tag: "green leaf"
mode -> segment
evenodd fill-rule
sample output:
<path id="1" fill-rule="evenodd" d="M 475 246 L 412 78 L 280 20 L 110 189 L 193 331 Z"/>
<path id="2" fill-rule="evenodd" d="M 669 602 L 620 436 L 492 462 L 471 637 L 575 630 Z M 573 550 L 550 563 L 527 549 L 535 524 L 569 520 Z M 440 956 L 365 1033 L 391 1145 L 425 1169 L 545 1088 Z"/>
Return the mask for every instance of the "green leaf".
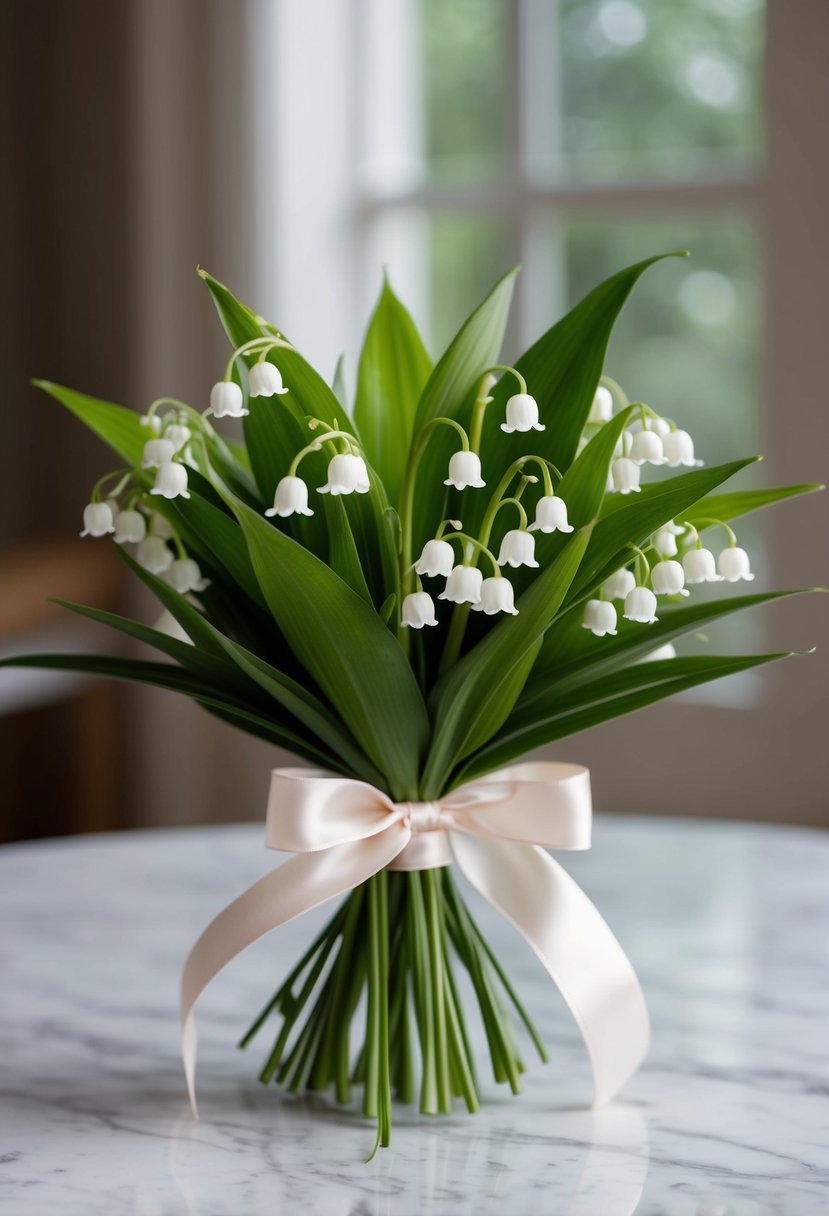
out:
<path id="1" fill-rule="evenodd" d="M 348 395 L 345 374 L 345 354 L 341 353 L 337 360 L 331 387 L 337 399 L 345 411 L 348 412 Z"/>
<path id="2" fill-rule="evenodd" d="M 613 572 L 634 559 L 629 545 L 639 545 L 659 527 L 682 514 L 707 493 L 757 459 L 753 457 L 719 466 L 702 469 L 642 487 L 641 493 L 624 496 L 615 494 L 607 495 L 581 570 L 568 598 L 569 602 L 579 599 L 599 584 Z"/>
<path id="3" fill-rule="evenodd" d="M 373 603 L 363 570 L 345 504 L 340 496 L 326 495 L 324 502 L 324 510 L 328 532 L 329 552 L 329 565 L 350 587 L 368 603 Z"/>
<path id="4" fill-rule="evenodd" d="M 439 680 L 430 698 L 435 723 L 431 748 L 422 783 L 422 797 L 429 800 L 440 794 L 452 768 L 469 753 L 472 745 L 492 735 L 503 723 L 520 691 L 514 672 L 550 626 L 577 572 L 588 545 L 591 529 L 587 527 L 574 534 L 558 558 L 541 572 L 518 602 L 518 615 L 504 618 Z"/>
<path id="5" fill-rule="evenodd" d="M 514 714 L 503 731 L 471 758 L 455 777 L 453 784 L 457 785 L 497 768 L 534 749 L 644 707 L 688 689 L 724 676 L 741 672 L 790 656 L 790 652 L 756 656 L 701 656 L 645 663 L 624 669 L 607 678 L 581 685 L 566 698 L 557 699 L 552 692 L 545 706 L 534 703 L 531 714 Z"/>
<path id="6" fill-rule="evenodd" d="M 384 278 L 380 298 L 369 323 L 359 363 L 354 418 L 368 459 L 383 480 L 390 502 L 397 503 L 405 465 L 411 444 L 418 402 L 432 370 L 432 363 L 411 317 Z"/>
<path id="7" fill-rule="evenodd" d="M 419 762 L 428 737 L 428 721 L 423 701 L 412 671 L 396 639 L 382 623 L 374 610 L 325 564 L 236 500 L 230 502 L 246 536 L 252 563 L 273 616 L 295 654 L 337 710 L 368 757 L 384 775 L 392 795 L 399 800 L 416 797 Z"/>
<path id="8" fill-rule="evenodd" d="M 700 519 L 711 518 L 724 522 L 737 518 L 789 498 L 825 489 L 822 484 L 801 484 L 789 486 L 763 489 L 737 491 L 720 495 L 712 495 L 701 500 L 686 512 L 684 518 L 695 526 Z"/>
<path id="9" fill-rule="evenodd" d="M 818 589 L 800 589 L 681 604 L 659 604 L 659 621 L 646 627 L 619 617 L 617 635 L 599 639 L 582 627 L 583 607 L 579 605 L 562 615 L 545 637 L 541 654 L 516 708 L 522 711 L 543 700 L 553 688 L 558 690 L 596 679 L 640 660 L 659 647 L 726 616 L 742 610 L 779 599 L 810 592 Z"/>
<path id="10" fill-rule="evenodd" d="M 23 667 L 75 671 L 100 677 L 144 684 L 184 694 L 223 719 L 250 733 L 256 734 L 284 747 L 315 764 L 333 768 L 329 755 L 278 724 L 269 720 L 230 698 L 221 690 L 172 664 L 158 664 L 135 660 L 83 654 L 38 654 L 0 659 L 0 667 Z"/>
<path id="11" fill-rule="evenodd" d="M 31 382 L 63 405 L 118 454 L 128 465 L 140 465 L 144 446 L 147 440 L 153 435 L 141 425 L 140 416 L 134 411 L 75 391 L 46 380 L 35 379 Z"/>

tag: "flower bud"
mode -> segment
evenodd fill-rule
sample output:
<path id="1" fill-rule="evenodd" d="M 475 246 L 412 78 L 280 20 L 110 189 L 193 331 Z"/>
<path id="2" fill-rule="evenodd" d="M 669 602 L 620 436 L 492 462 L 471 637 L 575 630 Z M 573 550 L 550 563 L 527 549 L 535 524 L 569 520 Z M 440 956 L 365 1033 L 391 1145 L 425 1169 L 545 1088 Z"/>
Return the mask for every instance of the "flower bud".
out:
<path id="1" fill-rule="evenodd" d="M 668 420 L 661 417 L 651 417 L 649 416 L 644 426 L 640 417 L 631 422 L 628 428 L 631 436 L 642 431 L 650 431 L 656 434 L 659 438 L 664 439 L 667 434 L 671 431 L 671 425 Z"/>
<path id="2" fill-rule="evenodd" d="M 480 459 L 477 454 L 471 451 L 457 451 L 450 457 L 448 476 L 444 484 L 462 490 L 468 487 L 477 488 L 484 487 L 486 483 L 482 480 Z"/>
<path id="3" fill-rule="evenodd" d="M 422 576 L 447 576 L 451 573 L 454 563 L 454 553 L 451 543 L 441 539 L 431 539 L 425 544 L 420 557 L 414 567 L 417 573 Z"/>
<path id="4" fill-rule="evenodd" d="M 163 539 L 158 536 L 146 536 L 138 545 L 136 552 L 136 559 L 140 565 L 152 573 L 158 575 L 169 569 L 173 561 L 173 554 Z"/>
<path id="5" fill-rule="evenodd" d="M 630 591 L 636 586 L 635 577 L 629 569 L 623 568 L 611 575 L 602 585 L 602 593 L 608 600 L 624 600 Z"/>
<path id="6" fill-rule="evenodd" d="M 142 456 L 142 468 L 146 469 L 153 468 L 160 468 L 162 464 L 172 461 L 175 454 L 174 444 L 168 438 L 157 438 L 145 443 Z"/>
<path id="7" fill-rule="evenodd" d="M 660 528 L 652 535 L 652 542 L 655 548 L 662 558 L 668 558 L 676 555 L 678 550 L 675 532 L 667 528 Z"/>
<path id="8" fill-rule="evenodd" d="M 625 597 L 623 617 L 629 620 L 642 623 L 653 623 L 657 621 L 656 613 L 657 603 L 656 596 L 650 589 L 640 586 L 635 586 Z"/>
<path id="9" fill-rule="evenodd" d="M 611 470 L 614 488 L 624 494 L 640 491 L 640 467 L 629 458 L 624 456 L 616 459 L 612 462 Z"/>
<path id="10" fill-rule="evenodd" d="M 674 430 L 668 432 L 663 439 L 663 448 L 665 457 L 669 467 L 685 466 L 689 467 L 700 466 L 703 462 L 695 459 L 693 439 L 685 430 Z"/>
<path id="11" fill-rule="evenodd" d="M 708 550 L 703 548 L 693 548 L 684 554 L 682 560 L 686 583 L 693 584 L 721 581 L 721 576 L 716 572 L 714 554 Z"/>
<path id="12" fill-rule="evenodd" d="M 160 434 L 162 426 L 161 418 L 156 414 L 147 414 L 140 417 L 140 421 L 141 425 L 152 431 L 156 435 Z"/>
<path id="13" fill-rule="evenodd" d="M 684 570 L 680 562 L 673 560 L 664 560 L 655 564 L 651 570 L 651 579 L 654 591 L 659 595 L 675 595 L 679 594 L 687 597 L 690 593 L 684 588 Z"/>
<path id="14" fill-rule="evenodd" d="M 583 628 L 589 629 L 595 636 L 600 637 L 607 635 L 616 635 L 617 613 L 612 603 L 596 599 L 587 600 L 582 624 Z"/>
<path id="15" fill-rule="evenodd" d="M 529 532 L 519 529 L 507 531 L 502 541 L 497 561 L 499 566 L 508 565 L 513 568 L 524 566 L 538 569 L 539 563 L 534 559 L 535 539 Z"/>
<path id="16" fill-rule="evenodd" d="M 287 393 L 288 389 L 284 387 L 280 371 L 276 366 L 268 362 L 256 362 L 249 372 L 249 395 L 252 397 L 280 395 Z"/>
<path id="17" fill-rule="evenodd" d="M 171 499 L 179 497 L 191 498 L 187 488 L 188 480 L 187 469 L 180 463 L 167 462 L 160 465 L 157 471 L 154 486 L 149 493 Z"/>
<path id="18" fill-rule="evenodd" d="M 575 529 L 568 523 L 566 502 L 558 497 L 553 495 L 540 498 L 536 506 L 536 514 L 534 522 L 530 526 L 529 531 L 539 530 L 544 533 L 551 533 L 557 531 L 568 533 Z"/>
<path id="19" fill-rule="evenodd" d="M 655 431 L 642 429 L 633 435 L 629 459 L 639 465 L 646 463 L 657 465 L 666 464 L 663 447 L 663 441 Z"/>
<path id="20" fill-rule="evenodd" d="M 213 385 L 210 395 L 210 405 L 206 413 L 211 414 L 217 418 L 226 417 L 243 417 L 248 415 L 249 411 L 244 408 L 243 395 L 241 387 L 233 381 L 221 381 Z"/>
<path id="21" fill-rule="evenodd" d="M 320 493 L 330 493 L 335 496 L 343 494 L 358 493 L 366 493 L 370 489 L 367 470 L 364 460 L 360 457 L 353 454 L 337 454 L 329 462 L 326 485 L 318 488 Z"/>
<path id="22" fill-rule="evenodd" d="M 166 428 L 164 438 L 168 439 L 174 446 L 174 451 L 177 453 L 186 445 L 192 436 L 190 428 L 182 424 L 172 424 Z"/>
<path id="23" fill-rule="evenodd" d="M 200 592 L 206 589 L 210 584 L 210 580 L 204 578 L 196 561 L 190 558 L 174 560 L 165 573 L 165 580 L 177 591 L 182 595 L 192 592 Z"/>
<path id="24" fill-rule="evenodd" d="M 108 503 L 91 502 L 84 508 L 83 517 L 84 528 L 80 534 L 81 538 L 89 536 L 97 538 L 115 532 L 112 511 Z"/>
<path id="25" fill-rule="evenodd" d="M 114 519 L 115 534 L 113 539 L 118 543 L 138 543 L 143 540 L 146 534 L 146 521 L 144 516 L 136 510 L 124 510 L 117 513 Z"/>
<path id="26" fill-rule="evenodd" d="M 296 514 L 307 516 L 312 516 L 313 512 L 308 506 L 308 487 L 300 477 L 285 475 L 278 483 L 275 491 L 273 507 L 265 510 L 264 514 L 268 517 L 277 516 L 286 517 Z"/>
<path id="27" fill-rule="evenodd" d="M 522 432 L 528 432 L 532 430 L 541 431 L 545 430 L 545 426 L 539 423 L 539 412 L 538 405 L 534 397 L 525 393 L 519 393 L 509 398 L 506 404 L 506 422 L 501 424 L 501 428 L 505 433 Z"/>
<path id="28" fill-rule="evenodd" d="M 481 588 L 481 597 L 478 603 L 473 604 L 473 611 L 482 611 L 487 615 L 493 615 L 499 612 L 503 612 L 512 615 L 517 615 L 518 611 L 514 606 L 514 589 L 509 580 L 503 577 L 490 577 L 483 580 Z"/>
<path id="29" fill-rule="evenodd" d="M 613 396 L 607 387 L 600 385 L 596 390 L 587 421 L 594 424 L 603 424 L 610 420 L 613 414 Z"/>
<path id="30" fill-rule="evenodd" d="M 437 598 L 456 603 L 469 603 L 474 605 L 480 602 L 483 577 L 479 569 L 465 565 L 460 565 L 453 568 L 448 577 L 445 589 Z"/>
<path id="31" fill-rule="evenodd" d="M 427 626 L 436 626 L 438 622 L 435 613 L 435 607 L 431 596 L 427 593 L 420 591 L 408 595 L 403 599 L 401 614 L 401 621 L 402 625 L 417 629 Z"/>
<path id="32" fill-rule="evenodd" d="M 736 546 L 731 546 L 721 551 L 718 560 L 718 572 L 726 581 L 733 582 L 741 580 L 752 581 L 755 576 L 750 570 L 749 557 L 745 550 Z"/>

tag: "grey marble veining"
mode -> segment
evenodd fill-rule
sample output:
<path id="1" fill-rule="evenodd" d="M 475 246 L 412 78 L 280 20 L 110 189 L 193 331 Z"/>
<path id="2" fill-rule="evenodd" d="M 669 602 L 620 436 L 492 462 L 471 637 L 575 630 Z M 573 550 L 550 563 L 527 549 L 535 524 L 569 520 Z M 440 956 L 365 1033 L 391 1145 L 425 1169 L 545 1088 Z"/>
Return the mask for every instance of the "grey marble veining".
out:
<path id="1" fill-rule="evenodd" d="M 201 1122 L 188 1114 L 178 1053 L 177 990 L 179 969 L 190 944 L 213 913 L 274 864 L 257 827 L 176 830 L 8 847 L 0 851 L 0 1208 L 4 1216 L 238 1216 L 249 1213 L 315 1213 L 319 1216 L 415 1216 L 419 1213 L 591 1216 L 818 1216 L 829 1208 L 829 838 L 816 832 L 727 824 L 598 819 L 593 852 L 565 858 L 567 866 L 608 918 L 639 971 L 651 1009 L 655 1041 L 644 1067 L 613 1106 L 593 1115 L 579 1106 L 589 1087 L 582 1047 L 559 999 L 527 949 L 489 908 L 479 912 L 553 1049 L 550 1065 L 530 1064 L 525 1091 L 518 1099 L 489 1083 L 482 1112 L 427 1119 L 398 1106 L 392 1148 L 365 1165 L 374 1134 L 362 1116 L 323 1098 L 290 1098 L 255 1081 L 268 1038 L 241 1055 L 233 1044 L 324 916 L 316 912 L 260 941 L 225 971 L 199 1004 Z"/>

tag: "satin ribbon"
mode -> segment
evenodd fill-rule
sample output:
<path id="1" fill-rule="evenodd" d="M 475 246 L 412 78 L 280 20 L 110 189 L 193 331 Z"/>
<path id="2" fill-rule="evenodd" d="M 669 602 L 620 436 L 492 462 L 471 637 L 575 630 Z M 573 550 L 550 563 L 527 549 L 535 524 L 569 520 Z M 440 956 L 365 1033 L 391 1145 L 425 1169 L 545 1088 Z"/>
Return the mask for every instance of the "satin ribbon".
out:
<path id="1" fill-rule="evenodd" d="M 640 1064 L 649 1044 L 649 1021 L 642 991 L 630 962 L 594 905 L 543 847 L 581 851 L 589 848 L 592 811 L 588 770 L 575 764 L 531 762 L 512 766 L 477 779 L 434 802 L 396 804 L 372 785 L 312 769 L 288 768 L 273 770 L 267 812 L 266 847 L 298 854 L 258 881 L 217 916 L 200 936 L 186 960 L 181 981 L 182 1057 L 193 1114 L 198 1116 L 195 1095 L 196 1036 L 193 1009 L 207 984 L 248 945 L 269 931 L 354 888 L 383 869 L 421 870 L 450 864 L 453 858 L 472 885 L 514 926 L 534 950 L 561 993 L 581 1032 L 592 1066 L 595 1108 L 610 1100 Z"/>

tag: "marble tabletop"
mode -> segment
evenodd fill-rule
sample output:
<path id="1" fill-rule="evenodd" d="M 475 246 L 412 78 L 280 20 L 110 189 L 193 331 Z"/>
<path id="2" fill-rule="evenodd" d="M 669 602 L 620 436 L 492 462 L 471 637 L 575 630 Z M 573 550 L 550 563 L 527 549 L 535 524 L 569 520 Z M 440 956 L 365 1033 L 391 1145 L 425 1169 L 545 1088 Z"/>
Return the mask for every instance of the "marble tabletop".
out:
<path id="1" fill-rule="evenodd" d="M 292 1098 L 255 1080 L 263 1046 L 243 1056 L 233 1045 L 323 917 L 320 910 L 256 943 L 221 975 L 200 1003 L 199 1123 L 188 1113 L 178 1052 L 177 991 L 179 969 L 189 946 L 213 913 L 274 864 L 257 826 L 172 830 L 8 846 L 0 850 L 0 1208 L 4 1216 L 241 1216 L 248 1213 L 315 1213 L 319 1216 L 411 1216 L 424 1213 L 584 1216 L 818 1216 L 829 1208 L 829 835 L 801 829 L 616 817 L 597 820 L 593 851 L 566 857 L 566 865 L 613 926 L 640 974 L 653 1020 L 653 1046 L 644 1066 L 613 1105 L 595 1114 L 583 1109 L 589 1076 L 580 1041 L 557 994 L 527 948 L 490 908 L 475 906 L 551 1046 L 551 1063 L 530 1065 L 524 1093 L 516 1098 L 489 1083 L 482 1112 L 429 1118 L 396 1106 L 392 1147 L 367 1164 L 374 1130 L 359 1114 L 322 1097 Z"/>

